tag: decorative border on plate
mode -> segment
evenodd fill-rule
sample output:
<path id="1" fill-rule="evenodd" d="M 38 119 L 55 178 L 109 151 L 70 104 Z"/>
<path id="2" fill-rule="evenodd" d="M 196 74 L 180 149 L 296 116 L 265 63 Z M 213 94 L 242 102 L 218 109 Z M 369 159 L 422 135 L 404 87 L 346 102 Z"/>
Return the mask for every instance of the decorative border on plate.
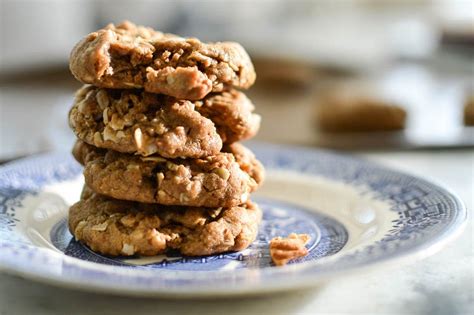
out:
<path id="1" fill-rule="evenodd" d="M 461 201 L 454 195 L 445 189 L 421 179 L 382 167 L 367 161 L 326 151 L 314 150 L 295 147 L 282 147 L 274 145 L 259 145 L 254 147 L 255 153 L 268 169 L 280 169 L 321 176 L 352 185 L 363 187 L 376 194 L 376 198 L 388 201 L 392 204 L 391 210 L 397 213 L 398 217 L 389 233 L 380 241 L 348 255 L 342 255 L 328 262 L 323 259 L 318 263 L 294 265 L 295 268 L 273 268 L 261 270 L 246 269 L 236 274 L 231 273 L 217 272 L 212 274 L 196 272 L 164 272 L 135 269 L 133 273 L 128 272 L 128 268 L 98 265 L 81 261 L 55 253 L 3 238 L 5 233 L 0 234 L 0 267 L 35 277 L 66 284 L 74 283 L 79 286 L 118 292 L 131 292 L 143 294 L 170 294 L 179 293 L 185 295 L 240 293 L 259 289 L 272 290 L 298 286 L 328 275 L 416 254 L 421 255 L 449 239 L 462 227 L 466 217 L 466 211 Z M 33 192 L 47 183 L 70 179 L 80 174 L 80 166 L 64 153 L 30 158 L 7 165 L 0 169 L 0 189 L 7 191 L 19 190 Z M 61 265 L 60 274 L 55 268 L 45 268 L 44 265 Z M 3 199 L 11 199 L 14 194 L 2 194 Z M 207 291 L 201 291 L 205 287 Z"/>

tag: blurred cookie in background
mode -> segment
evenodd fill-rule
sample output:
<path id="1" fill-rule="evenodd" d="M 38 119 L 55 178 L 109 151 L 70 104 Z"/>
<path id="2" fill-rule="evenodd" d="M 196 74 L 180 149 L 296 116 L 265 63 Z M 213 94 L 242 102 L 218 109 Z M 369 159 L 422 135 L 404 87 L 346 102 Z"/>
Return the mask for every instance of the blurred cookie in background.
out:
<path id="1" fill-rule="evenodd" d="M 380 96 L 376 93 L 372 93 L 361 87 L 357 86 L 355 87 L 335 87 L 319 94 L 315 103 L 315 122 L 319 130 L 325 132 L 362 132 L 393 131 L 405 129 L 407 115 L 406 110 L 402 107 Z"/>
<path id="2" fill-rule="evenodd" d="M 270 92 L 271 95 L 280 94 L 286 94 L 290 93 L 299 95 L 306 92 L 310 91 L 321 83 L 330 80 L 355 76 L 356 72 L 352 71 L 351 69 L 317 62 L 315 61 L 311 62 L 294 58 L 275 57 L 262 55 L 252 56 L 252 61 L 258 74 L 258 78 L 254 89 L 264 92 Z"/>
<path id="3" fill-rule="evenodd" d="M 464 23 L 453 23 L 450 25 L 444 25 L 442 28 L 441 40 L 441 44 L 444 46 L 463 48 L 471 50 L 474 48 L 474 22 L 468 21 Z"/>
<path id="4" fill-rule="evenodd" d="M 465 102 L 464 109 L 464 124 L 467 126 L 474 126 L 474 94 L 469 94 Z"/>
<path id="5" fill-rule="evenodd" d="M 313 66 L 304 62 L 282 58 L 278 58 L 264 57 L 260 56 L 252 59 L 257 73 L 258 70 L 258 79 L 256 83 L 260 89 L 270 90 L 284 93 L 293 92 L 297 93 L 302 90 L 307 90 L 312 88 L 313 83 L 317 77 L 317 73 Z"/>

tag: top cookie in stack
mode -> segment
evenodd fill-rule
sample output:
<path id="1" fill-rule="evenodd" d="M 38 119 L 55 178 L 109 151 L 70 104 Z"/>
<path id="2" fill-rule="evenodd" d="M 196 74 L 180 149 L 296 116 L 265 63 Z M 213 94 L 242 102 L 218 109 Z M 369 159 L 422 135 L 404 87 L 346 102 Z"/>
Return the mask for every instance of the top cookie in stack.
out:
<path id="1" fill-rule="evenodd" d="M 81 82 L 103 88 L 123 89 L 138 88 L 143 89 L 148 92 L 168 95 L 179 99 L 196 100 L 202 99 L 211 92 L 221 92 L 230 88 L 248 88 L 254 83 L 256 76 L 251 60 L 245 51 L 238 43 L 224 42 L 205 44 L 194 38 L 183 38 L 175 35 L 158 32 L 150 28 L 135 25 L 129 22 L 125 22 L 117 26 L 111 24 L 101 30 L 91 33 L 75 46 L 70 56 L 70 68 L 75 77 Z"/>
<path id="2" fill-rule="evenodd" d="M 75 77 L 86 85 L 78 91 L 69 116 L 70 125 L 79 139 L 73 150 L 74 157 L 83 165 L 86 184 L 81 200 L 70 208 L 69 226 L 76 238 L 100 253 L 111 255 L 154 255 L 173 249 L 187 255 L 205 255 L 246 248 L 255 239 L 261 214 L 258 206 L 248 200 L 248 196 L 262 183 L 264 170 L 251 151 L 235 142 L 253 137 L 259 129 L 260 116 L 253 113 L 254 107 L 250 100 L 235 88 L 249 88 L 255 81 L 254 68 L 245 50 L 237 43 L 202 43 L 196 39 L 161 33 L 148 28 L 125 22 L 117 26 L 112 25 L 88 35 L 74 47 L 70 57 L 70 68 Z"/>

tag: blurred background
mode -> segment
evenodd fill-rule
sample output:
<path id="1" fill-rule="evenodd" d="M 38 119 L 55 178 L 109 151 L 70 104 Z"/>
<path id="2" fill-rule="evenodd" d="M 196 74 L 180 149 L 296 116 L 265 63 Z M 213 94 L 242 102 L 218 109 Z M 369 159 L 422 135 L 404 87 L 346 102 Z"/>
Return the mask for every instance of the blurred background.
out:
<path id="1" fill-rule="evenodd" d="M 52 150 L 70 150 L 74 138 L 67 125 L 67 114 L 75 91 L 80 85 L 68 71 L 68 57 L 73 45 L 89 32 L 126 19 L 164 31 L 209 41 L 231 40 L 240 42 L 249 52 L 254 61 L 258 77 L 256 85 L 247 92 L 263 118 L 261 130 L 255 140 L 352 150 L 369 149 L 400 149 L 473 147 L 474 139 L 472 115 L 474 78 L 474 2 L 467 0 L 336 0 L 304 1 L 300 0 L 222 1 L 131 1 L 44 0 L 28 1 L 0 0 L 0 162 L 34 153 Z M 394 108 L 404 114 L 393 116 Z"/>

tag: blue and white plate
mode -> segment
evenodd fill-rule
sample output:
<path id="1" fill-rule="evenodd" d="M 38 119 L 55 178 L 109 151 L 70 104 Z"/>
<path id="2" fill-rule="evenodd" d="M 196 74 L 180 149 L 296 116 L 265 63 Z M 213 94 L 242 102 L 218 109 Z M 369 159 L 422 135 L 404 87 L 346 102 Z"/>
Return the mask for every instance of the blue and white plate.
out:
<path id="1" fill-rule="evenodd" d="M 83 183 L 81 168 L 69 154 L 50 154 L 27 158 L 0 168 L 0 270 L 36 280 L 68 287 L 129 295 L 187 297 L 268 293 L 317 285 L 336 276 L 387 263 L 399 263 L 424 257 L 435 252 L 460 232 L 466 219 L 466 211 L 461 201 L 447 189 L 422 179 L 391 170 L 369 162 L 325 151 L 267 145 L 253 145 L 254 152 L 267 168 L 267 181 L 253 198 L 261 205 L 264 215 L 257 240 L 245 251 L 205 257 L 188 257 L 162 256 L 147 258 L 112 258 L 98 255 L 74 240 L 66 227 L 68 206 L 78 200 Z M 308 255 L 283 267 L 272 266 L 267 243 L 273 236 L 284 236 L 292 232 L 311 234 Z"/>

